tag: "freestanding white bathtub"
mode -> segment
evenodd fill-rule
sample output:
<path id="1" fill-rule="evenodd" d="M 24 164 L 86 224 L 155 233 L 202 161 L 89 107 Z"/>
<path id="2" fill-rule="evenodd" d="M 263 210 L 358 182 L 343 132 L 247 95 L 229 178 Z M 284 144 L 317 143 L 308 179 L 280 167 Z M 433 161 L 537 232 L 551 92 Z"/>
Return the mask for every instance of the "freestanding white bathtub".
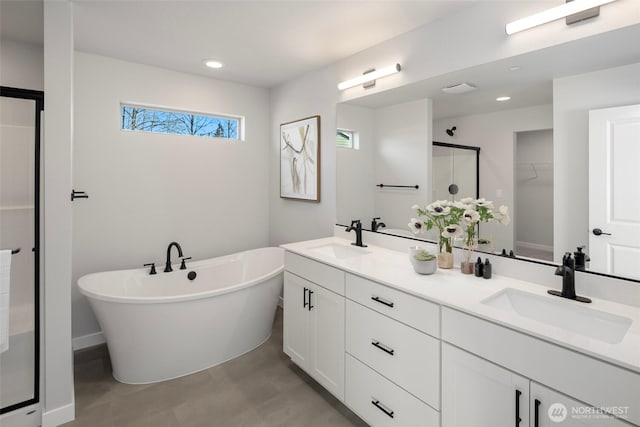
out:
<path id="1" fill-rule="evenodd" d="M 284 251 L 274 247 L 257 249 L 211 259 L 189 263 L 186 270 L 179 270 L 176 264 L 173 272 L 165 273 L 159 267 L 157 275 L 149 275 L 149 269 L 122 270 L 89 274 L 78 279 L 79 291 L 87 296 L 105 335 L 112 363 L 114 378 L 120 382 L 134 384 L 151 383 L 183 376 L 227 361 L 258 347 L 270 337 L 274 318 L 283 283 Z M 196 278 L 190 281 L 186 275 L 190 272 L 196 272 Z"/>

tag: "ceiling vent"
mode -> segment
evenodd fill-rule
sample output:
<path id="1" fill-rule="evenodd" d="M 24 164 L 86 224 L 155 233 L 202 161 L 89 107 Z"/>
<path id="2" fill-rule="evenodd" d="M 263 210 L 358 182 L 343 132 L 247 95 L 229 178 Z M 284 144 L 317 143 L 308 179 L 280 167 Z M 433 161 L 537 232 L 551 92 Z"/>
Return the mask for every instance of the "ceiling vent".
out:
<path id="1" fill-rule="evenodd" d="M 460 94 L 472 91 L 478 89 L 474 85 L 464 82 L 444 87 L 441 89 L 444 93 L 451 94 Z"/>

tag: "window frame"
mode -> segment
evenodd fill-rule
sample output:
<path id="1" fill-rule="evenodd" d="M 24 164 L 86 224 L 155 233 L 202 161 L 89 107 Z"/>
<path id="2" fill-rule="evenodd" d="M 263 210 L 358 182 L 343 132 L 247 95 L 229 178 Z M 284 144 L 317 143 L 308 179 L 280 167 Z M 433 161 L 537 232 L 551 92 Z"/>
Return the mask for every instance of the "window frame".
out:
<path id="1" fill-rule="evenodd" d="M 188 136 L 211 139 L 221 141 L 245 141 L 245 117 L 226 113 L 217 113 L 196 111 L 188 109 L 147 104 L 137 102 L 121 101 L 119 104 L 119 125 L 120 131 L 135 133 L 143 133 L 159 135 Z M 123 114 L 124 107 L 133 108 L 138 108 L 165 113 L 175 114 L 192 115 L 200 117 L 211 118 L 221 120 L 234 120 L 237 122 L 236 131 L 236 137 L 231 138 L 227 137 L 222 137 L 210 135 L 201 135 L 185 133 L 166 132 L 141 129 L 129 129 L 124 127 Z"/>

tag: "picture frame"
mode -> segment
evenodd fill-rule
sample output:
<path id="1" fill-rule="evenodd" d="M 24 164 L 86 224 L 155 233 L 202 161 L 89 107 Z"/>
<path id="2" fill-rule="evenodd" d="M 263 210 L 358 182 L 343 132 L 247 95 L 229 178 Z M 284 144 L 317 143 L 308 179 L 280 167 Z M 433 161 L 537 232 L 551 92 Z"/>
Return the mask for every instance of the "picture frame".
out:
<path id="1" fill-rule="evenodd" d="M 320 152 L 321 143 L 320 126 L 320 115 L 315 115 L 280 125 L 280 198 L 316 202 L 320 202 L 321 163 Z"/>

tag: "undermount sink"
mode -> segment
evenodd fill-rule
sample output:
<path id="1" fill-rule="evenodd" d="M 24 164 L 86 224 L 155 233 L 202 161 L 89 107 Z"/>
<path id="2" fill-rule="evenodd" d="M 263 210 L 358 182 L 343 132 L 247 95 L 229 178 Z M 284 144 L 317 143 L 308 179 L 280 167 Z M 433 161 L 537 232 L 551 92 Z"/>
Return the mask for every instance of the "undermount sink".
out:
<path id="1" fill-rule="evenodd" d="M 534 294 L 511 288 L 507 288 L 489 297 L 482 301 L 483 304 L 529 319 L 543 323 L 611 344 L 619 343 L 624 337 L 632 323 L 631 319 L 590 308 L 586 306 L 579 306 L 561 298 Z"/>
<path id="2" fill-rule="evenodd" d="M 332 243 L 322 245 L 309 248 L 312 251 L 325 256 L 334 258 L 339 259 L 345 259 L 370 253 L 370 252 L 363 248 L 359 247 L 342 244 Z"/>

